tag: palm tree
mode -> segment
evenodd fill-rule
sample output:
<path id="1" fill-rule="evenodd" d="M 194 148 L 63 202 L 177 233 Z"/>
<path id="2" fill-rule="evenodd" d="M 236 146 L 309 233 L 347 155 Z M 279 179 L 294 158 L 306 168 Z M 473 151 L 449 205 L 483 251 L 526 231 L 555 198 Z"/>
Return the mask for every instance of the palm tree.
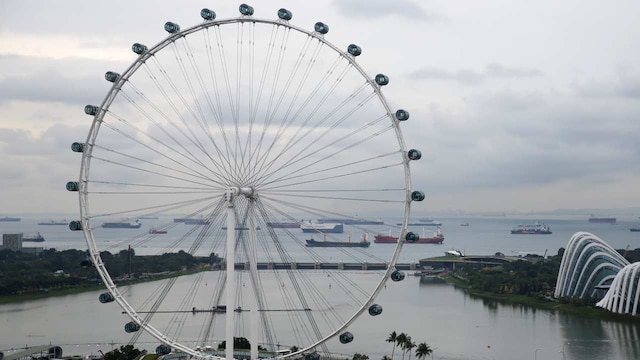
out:
<path id="1" fill-rule="evenodd" d="M 402 350 L 403 349 L 404 349 L 404 344 L 406 341 L 408 337 L 406 333 L 400 333 L 396 338 L 396 346 L 400 346 Z M 404 358 L 404 350 L 403 351 L 403 360 Z"/>
<path id="2" fill-rule="evenodd" d="M 390 357 L 386 355 L 384 355 L 381 360 L 392 360 L 392 357 Z"/>
<path id="3" fill-rule="evenodd" d="M 409 360 L 411 359 L 411 357 L 412 349 L 416 347 L 417 346 L 415 342 L 412 342 L 410 337 L 407 337 L 407 340 L 404 345 L 405 350 L 409 353 Z"/>
<path id="4" fill-rule="evenodd" d="M 386 342 L 390 343 L 394 343 L 394 348 L 393 346 L 391 358 L 393 358 L 394 351 L 396 346 L 397 346 L 397 335 L 396 331 L 393 331 L 386 340 Z"/>
<path id="5" fill-rule="evenodd" d="M 433 351 L 429 345 L 424 342 L 422 342 L 417 346 L 416 351 L 416 358 L 421 359 L 425 358 L 428 355 L 432 354 Z"/>

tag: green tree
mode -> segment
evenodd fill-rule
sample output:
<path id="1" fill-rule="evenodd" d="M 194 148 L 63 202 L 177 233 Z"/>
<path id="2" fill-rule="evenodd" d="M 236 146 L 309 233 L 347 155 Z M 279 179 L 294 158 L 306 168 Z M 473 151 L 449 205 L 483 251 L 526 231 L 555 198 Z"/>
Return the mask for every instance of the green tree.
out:
<path id="1" fill-rule="evenodd" d="M 355 353 L 352 358 L 352 360 L 367 360 L 369 359 L 368 355 L 365 354 Z"/>
<path id="2" fill-rule="evenodd" d="M 143 353 L 139 349 L 135 348 L 131 345 L 125 345 L 127 346 L 122 346 L 118 349 L 113 350 L 109 352 L 104 355 L 104 360 L 133 360 L 137 357 Z"/>
<path id="3" fill-rule="evenodd" d="M 395 349 L 397 346 L 397 335 L 396 331 L 393 331 L 386 340 L 386 342 L 391 343 L 393 343 L 393 346 L 391 358 L 393 358 Z"/>
<path id="4" fill-rule="evenodd" d="M 403 360 L 404 358 L 404 345 L 407 340 L 408 336 L 405 332 L 401 333 L 396 337 L 396 343 L 403 351 Z"/>
<path id="5" fill-rule="evenodd" d="M 412 349 L 416 347 L 416 343 L 412 341 L 410 336 L 407 336 L 405 341 L 403 345 L 402 346 L 404 352 L 403 353 L 403 360 L 404 358 L 404 353 L 408 353 L 409 355 L 409 360 L 411 359 L 411 357 Z"/>
<path id="6" fill-rule="evenodd" d="M 424 342 L 423 342 L 419 344 L 418 345 L 416 349 L 416 358 L 418 359 L 422 359 L 429 355 L 431 355 L 433 351 L 429 345 Z"/>

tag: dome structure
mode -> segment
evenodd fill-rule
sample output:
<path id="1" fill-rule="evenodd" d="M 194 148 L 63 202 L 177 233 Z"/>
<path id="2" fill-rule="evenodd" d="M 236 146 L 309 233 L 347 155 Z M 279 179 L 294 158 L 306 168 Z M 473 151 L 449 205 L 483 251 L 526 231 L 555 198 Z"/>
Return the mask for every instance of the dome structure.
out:
<path id="1" fill-rule="evenodd" d="M 637 315 L 640 296 L 640 262 L 636 262 L 628 265 L 621 269 L 615 277 L 608 291 L 602 300 L 597 303 L 596 306 L 604 308 L 612 312 Z"/>
<path id="2" fill-rule="evenodd" d="M 558 276 L 554 295 L 556 298 L 565 297 L 596 298 L 598 289 L 605 289 L 614 282 L 616 276 L 629 262 L 614 249 L 597 236 L 586 232 L 578 232 L 572 236 L 563 255 Z"/>

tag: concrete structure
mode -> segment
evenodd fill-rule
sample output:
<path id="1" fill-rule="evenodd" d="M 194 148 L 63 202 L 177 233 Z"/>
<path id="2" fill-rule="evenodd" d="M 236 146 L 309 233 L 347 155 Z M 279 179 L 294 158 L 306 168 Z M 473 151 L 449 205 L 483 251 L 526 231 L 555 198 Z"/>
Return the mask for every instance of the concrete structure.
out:
<path id="1" fill-rule="evenodd" d="M 22 247 L 22 240 L 23 234 L 21 233 L 17 233 L 19 234 L 3 234 L 2 249 L 8 249 L 14 251 L 21 251 Z"/>
<path id="2" fill-rule="evenodd" d="M 584 232 L 578 232 L 572 236 L 563 255 L 558 276 L 554 295 L 556 298 L 565 297 L 598 298 L 598 290 L 608 289 L 621 269 L 630 263 L 614 249 L 597 236 Z"/>

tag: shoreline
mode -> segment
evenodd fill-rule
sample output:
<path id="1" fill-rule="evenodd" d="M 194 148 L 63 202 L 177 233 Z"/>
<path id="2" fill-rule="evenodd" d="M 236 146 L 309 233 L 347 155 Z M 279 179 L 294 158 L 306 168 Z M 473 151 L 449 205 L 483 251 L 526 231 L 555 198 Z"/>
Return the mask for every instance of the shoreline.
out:
<path id="1" fill-rule="evenodd" d="M 579 305 L 550 301 L 524 295 L 512 294 L 498 294 L 471 289 L 469 284 L 453 276 L 446 276 L 442 278 L 448 283 L 463 290 L 468 295 L 484 299 L 496 301 L 507 304 L 528 306 L 542 310 L 557 311 L 585 318 L 635 324 L 640 324 L 640 317 L 626 314 L 621 314 L 610 312 L 604 309 L 583 305 Z"/>

